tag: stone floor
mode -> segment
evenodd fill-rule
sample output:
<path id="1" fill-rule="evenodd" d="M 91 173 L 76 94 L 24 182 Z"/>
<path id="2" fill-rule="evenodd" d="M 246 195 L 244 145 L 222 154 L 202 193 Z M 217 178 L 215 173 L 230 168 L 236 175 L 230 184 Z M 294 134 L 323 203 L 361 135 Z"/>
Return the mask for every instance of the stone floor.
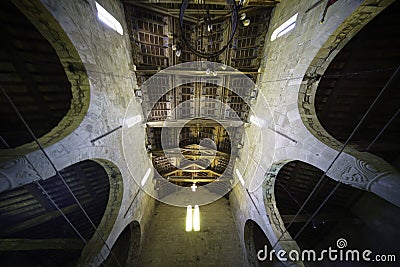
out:
<path id="1" fill-rule="evenodd" d="M 185 232 L 186 208 L 170 206 L 162 203 L 158 203 L 143 244 L 138 266 L 239 266 L 245 266 L 243 256 L 244 251 L 240 243 L 235 226 L 228 200 L 222 197 L 221 199 L 211 204 L 200 207 L 201 230 L 198 232 Z"/>

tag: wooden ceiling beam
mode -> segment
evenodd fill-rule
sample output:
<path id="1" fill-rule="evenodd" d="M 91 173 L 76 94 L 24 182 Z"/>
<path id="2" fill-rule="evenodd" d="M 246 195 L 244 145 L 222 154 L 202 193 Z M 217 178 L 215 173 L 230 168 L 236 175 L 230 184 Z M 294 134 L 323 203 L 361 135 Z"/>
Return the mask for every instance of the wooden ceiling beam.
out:
<path id="1" fill-rule="evenodd" d="M 39 202 L 42 207 L 48 211 L 53 211 L 56 209 L 54 205 L 51 202 L 42 192 L 35 184 L 31 183 L 24 186 L 25 189 Z"/>
<path id="2" fill-rule="evenodd" d="M 20 251 L 43 250 L 79 250 L 83 249 L 84 245 L 83 241 L 79 239 L 33 239 L 11 238 L 9 239 L 0 239 L 0 251 Z"/>
<path id="3" fill-rule="evenodd" d="M 48 212 L 42 215 L 31 218 L 18 223 L 16 223 L 8 227 L 2 228 L 0 231 L 0 236 L 6 236 L 25 230 L 44 223 L 62 216 L 60 212 L 57 209 L 56 211 Z M 79 208 L 78 204 L 74 204 L 69 206 L 68 206 L 61 209 L 64 214 L 68 214 L 73 212 L 77 209 Z M 82 204 L 85 208 L 90 201 L 83 201 Z"/>
<path id="4" fill-rule="evenodd" d="M 172 182 L 180 182 L 197 183 L 208 183 L 216 181 L 217 178 L 205 178 L 200 176 L 192 177 L 194 178 L 182 176 L 172 176 L 167 178 L 167 181 Z"/>
<path id="5" fill-rule="evenodd" d="M 177 149 L 155 150 L 151 151 L 152 155 L 155 157 L 165 157 L 167 153 L 168 157 L 177 157 L 181 155 L 185 157 L 189 157 L 212 158 L 220 157 L 227 158 L 235 157 L 235 155 L 226 153 L 224 152 L 213 150 L 206 150 L 188 149 L 180 148 L 182 149 L 177 148 Z M 209 155 L 204 154 L 200 155 L 201 151 L 203 151 L 203 153 L 209 153 Z"/>
<path id="6" fill-rule="evenodd" d="M 85 171 L 81 166 L 80 164 L 75 164 L 73 167 L 74 170 L 77 176 L 76 175 L 75 179 L 81 181 L 84 185 L 87 191 L 90 195 L 90 196 L 94 197 L 96 196 L 96 192 L 94 190 L 92 185 L 88 179 L 88 177 Z"/>
<path id="7" fill-rule="evenodd" d="M 204 169 L 190 170 L 186 170 L 178 169 L 173 171 L 172 171 L 168 173 L 164 174 L 164 176 L 169 176 L 177 173 L 178 172 L 198 173 L 206 173 L 210 174 L 215 175 L 218 177 L 219 177 L 222 175 L 212 170 L 208 169 Z"/>
<path id="8" fill-rule="evenodd" d="M 136 4 L 138 3 L 147 5 L 150 4 L 180 4 L 183 2 L 180 0 L 134 0 L 136 1 L 130 0 L 125 0 L 122 2 L 129 4 Z M 281 1 L 279 0 L 249 0 L 247 5 L 255 5 L 270 6 L 274 6 Z M 206 4 L 217 5 L 221 5 L 225 6 L 227 5 L 225 0 L 206 0 L 205 2 Z M 196 0 L 192 1 L 189 1 L 190 5 L 192 3 L 196 3 Z M 235 2 L 239 3 L 239 0 L 235 0 Z"/>
<path id="9" fill-rule="evenodd" d="M 122 1 L 127 4 L 128 4 L 141 8 L 146 9 L 150 11 L 156 12 L 161 14 L 179 19 L 179 15 L 170 14 L 167 9 L 156 5 L 152 5 L 145 1 Z M 186 15 L 185 20 L 196 23 L 197 22 L 195 18 L 192 18 Z M 153 2 L 153 4 L 157 4 L 158 3 Z M 181 4 L 181 0 L 180 3 L 178 4 Z"/>
<path id="10" fill-rule="evenodd" d="M 145 123 L 149 127 L 155 128 L 168 127 L 220 127 L 222 126 L 227 127 L 240 127 L 244 124 L 243 121 L 239 120 L 221 120 L 217 122 L 217 121 L 206 119 L 194 119 L 196 120 L 192 120 L 160 121 L 152 121 Z"/>
<path id="11" fill-rule="evenodd" d="M 0 46 L 2 46 L 10 55 L 11 60 L 14 67 L 17 73 L 24 82 L 25 85 L 30 92 L 32 96 L 35 101 L 36 106 L 40 109 L 41 113 L 47 115 L 47 122 L 51 127 L 55 122 L 55 118 L 51 115 L 53 114 L 39 89 L 33 76 L 27 69 L 24 59 L 22 58 L 20 54 L 14 46 L 12 42 L 13 38 L 4 27 L 0 26 L 3 36 L 7 42 L 0 42 Z"/>
<path id="12" fill-rule="evenodd" d="M 349 213 L 321 213 L 316 216 L 313 220 L 316 221 L 326 221 L 324 222 L 334 221 L 336 222 L 341 221 L 354 220 L 357 218 Z M 299 214 L 295 219 L 295 214 L 292 214 L 288 215 L 281 215 L 281 217 L 284 223 L 290 223 L 294 218 L 293 222 L 297 223 L 301 223 L 306 222 L 310 219 L 309 215 L 303 214 Z"/>

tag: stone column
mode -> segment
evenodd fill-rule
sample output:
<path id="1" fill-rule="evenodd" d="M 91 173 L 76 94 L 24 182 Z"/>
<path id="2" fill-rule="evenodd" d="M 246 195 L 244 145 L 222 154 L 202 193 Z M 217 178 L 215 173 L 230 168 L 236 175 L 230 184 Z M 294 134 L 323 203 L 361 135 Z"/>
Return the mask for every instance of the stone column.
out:
<path id="1" fill-rule="evenodd" d="M 369 191 L 377 195 L 395 205 L 400 207 L 400 173 L 388 163 L 378 157 L 371 154 L 358 152 L 353 155 L 345 154 L 341 156 L 327 173 L 328 176 L 338 181 L 355 187 L 364 190 Z"/>
<path id="2" fill-rule="evenodd" d="M 49 178 L 57 174 L 50 164 L 45 156 L 40 151 L 36 151 L 23 157 L 16 159 L 0 163 L 0 192 L 13 189 L 32 182 L 35 181 Z"/>
<path id="3" fill-rule="evenodd" d="M 0 164 L 0 192 L 12 189 L 31 182 L 36 180 L 40 180 L 41 178 L 37 171 L 33 167 L 25 158 L 21 158 L 9 161 Z"/>

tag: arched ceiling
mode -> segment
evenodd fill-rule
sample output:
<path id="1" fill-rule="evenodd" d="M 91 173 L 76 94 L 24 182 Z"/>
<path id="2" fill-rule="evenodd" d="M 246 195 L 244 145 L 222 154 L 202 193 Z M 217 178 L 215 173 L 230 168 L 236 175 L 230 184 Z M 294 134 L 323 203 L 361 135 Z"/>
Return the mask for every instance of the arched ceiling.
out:
<path id="1" fill-rule="evenodd" d="M 31 258 L 35 266 L 63 266 L 67 263 L 79 257 L 84 244 L 61 214 L 38 186 L 32 183 L 0 194 L 0 262 L 16 262 L 15 256 Z M 59 171 L 95 225 L 99 225 L 108 202 L 110 188 L 108 175 L 102 166 L 95 162 L 86 160 Z M 40 184 L 86 240 L 90 239 L 95 231 L 60 178 L 56 175 L 48 179 L 39 181 Z M 12 264 L 3 266 L 17 266 Z"/>
<path id="2" fill-rule="evenodd" d="M 325 176 L 315 192 L 300 214 L 295 218 L 296 214 L 323 175 L 322 171 L 312 165 L 299 161 L 293 161 L 284 165 L 279 172 L 275 181 L 275 198 L 278 209 L 286 228 L 293 219 L 294 221 L 288 231 L 291 235 L 294 238 L 307 221 L 338 183 L 329 177 Z M 344 220 L 350 222 L 358 218 L 351 214 L 350 209 L 360 197 L 364 191 L 349 186 L 344 184 L 341 184 L 321 209 L 296 240 L 301 248 L 314 248 L 321 240 L 321 238 L 329 233 L 337 223 Z"/>
<path id="3" fill-rule="evenodd" d="M 315 107 L 318 119 L 326 131 L 339 141 L 345 141 L 374 100 L 382 90 L 400 65 L 400 15 L 400 2 L 396 1 L 365 26 L 336 56 L 330 64 L 319 84 L 315 98 Z M 392 163 L 400 159 L 400 116 L 393 117 L 400 108 L 400 78 L 398 74 L 392 82 L 365 122 L 352 139 L 350 145 L 361 151 L 369 151 Z M 369 145 L 385 126 L 393 116 L 392 121 L 373 145 L 368 149 Z"/>
<path id="4" fill-rule="evenodd" d="M 9 1 L 0 1 L 0 27 L 4 41 L 0 42 L 0 86 L 5 90 L 37 137 L 41 137 L 55 127 L 66 114 L 70 108 L 71 100 L 71 87 L 58 56 L 50 44 L 24 15 Z M 0 148 L 15 147 L 33 141 L 33 139 L 2 92 L 0 90 L 0 136 L 6 142 L 0 142 Z"/>

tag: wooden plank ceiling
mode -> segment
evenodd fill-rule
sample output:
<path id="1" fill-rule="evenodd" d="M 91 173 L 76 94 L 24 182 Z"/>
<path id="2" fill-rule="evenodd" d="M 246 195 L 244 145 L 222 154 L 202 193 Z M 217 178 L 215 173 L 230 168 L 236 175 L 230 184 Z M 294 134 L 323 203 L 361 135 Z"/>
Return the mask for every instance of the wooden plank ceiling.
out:
<path id="1" fill-rule="evenodd" d="M 17 258 L 21 257 L 33 260 L 31 266 L 65 266 L 68 262 L 78 259 L 84 244 L 53 204 L 35 184 L 29 184 L 0 194 L 0 260 L 4 266 L 17 266 L 19 262 Z M 109 182 L 108 175 L 102 166 L 92 161 L 88 160 L 73 165 L 59 171 L 93 222 L 97 226 L 102 218 L 108 202 L 109 188 Z M 95 231 L 59 177 L 54 176 L 48 179 L 39 181 L 40 184 L 86 240 L 90 239 Z M 49 244 L 54 244 L 50 248 Z"/>
<path id="2" fill-rule="evenodd" d="M 400 65 L 400 15 L 400 2 L 396 1 L 364 27 L 338 54 L 331 63 L 319 84 L 315 99 L 315 107 L 319 121 L 329 134 L 338 140 L 344 142 L 393 74 Z M 396 77 L 392 84 L 382 96 L 381 100 L 351 141 L 350 145 L 362 151 L 366 151 L 367 147 L 391 118 L 400 108 L 400 77 Z M 369 151 L 392 163 L 400 160 L 400 116 L 396 116 Z"/>
<path id="3" fill-rule="evenodd" d="M 286 164 L 279 172 L 276 178 L 275 185 L 275 194 L 277 207 L 287 228 L 294 217 L 324 173 L 314 166 L 298 161 L 294 161 Z M 342 183 L 312 221 L 299 236 L 296 240 L 301 248 L 314 248 L 322 240 L 321 238 L 330 232 L 339 221 L 348 221 L 348 223 L 357 219 L 351 212 L 351 208 L 362 195 L 364 191 L 349 186 Z M 296 218 L 294 222 L 288 231 L 293 238 L 304 225 L 337 184 L 337 182 L 328 177 L 324 177 L 320 185 L 302 211 Z"/>
<path id="4" fill-rule="evenodd" d="M 69 110 L 72 96 L 71 91 L 71 86 L 57 55 L 49 43 L 23 14 L 9 1 L 0 1 L 0 28 L 3 37 L 0 43 L 0 85 L 8 94 L 37 137 L 40 137 L 56 126 Z M 0 135 L 10 147 L 14 147 L 34 141 L 3 94 L 0 91 Z M 6 144 L 0 141 L 0 148 L 7 148 Z"/>
<path id="5" fill-rule="evenodd" d="M 158 98 L 158 91 L 168 82 L 161 77 L 153 81 L 155 90 L 142 92 L 143 98 L 142 106 L 145 114 L 150 111 L 147 130 L 147 147 L 152 155 L 153 163 L 161 176 L 176 184 L 183 186 L 190 186 L 194 182 L 200 185 L 219 180 L 223 172 L 227 176 L 232 176 L 232 167 L 229 163 L 237 153 L 237 146 L 241 139 L 242 131 L 242 124 L 226 129 L 221 125 L 211 122 L 220 121 L 247 120 L 249 108 L 245 101 L 250 97 L 251 92 L 241 92 L 247 99 L 243 99 L 233 92 L 233 88 L 224 88 L 211 83 L 186 83 L 167 92 L 153 107 L 149 106 L 148 102 Z M 172 45 L 180 42 L 181 31 L 179 25 L 179 13 L 181 1 L 158 1 L 154 3 L 150 1 L 123 1 L 131 43 L 133 60 L 139 86 L 158 71 L 180 63 L 203 60 L 195 55 L 183 44 L 181 57 L 176 57 L 176 52 L 172 50 Z M 242 71 L 256 83 L 257 74 L 261 61 L 265 35 L 268 29 L 272 8 L 277 1 L 264 1 L 264 5 L 260 6 L 258 1 L 252 1 L 242 10 L 251 22 L 246 28 L 240 20 L 231 45 L 219 56 L 210 60 L 231 66 Z M 191 161 L 195 160 L 199 164 L 188 166 L 183 163 L 169 151 L 170 159 L 166 157 L 161 146 L 161 131 L 166 131 L 169 147 L 164 149 L 180 148 L 187 160 Z M 227 14 L 227 6 L 225 1 L 206 1 L 211 16 Z M 229 15 L 225 20 L 213 28 L 216 34 L 222 37 L 212 45 L 222 47 L 227 41 L 228 35 L 222 33 L 229 21 Z M 168 127 L 160 128 L 155 122 L 162 122 L 167 119 L 175 121 L 192 120 L 192 123 L 181 128 L 175 127 Z M 184 26 L 186 38 L 194 38 L 192 22 L 185 21 Z M 190 4 L 185 12 L 189 17 L 198 14 L 197 6 Z M 214 148 L 200 146 L 200 142 L 208 138 L 216 144 Z M 210 163 L 206 153 L 216 155 Z M 231 110 L 215 102 L 216 100 L 228 105 Z M 244 81 L 239 80 L 229 84 L 238 84 Z M 216 80 L 222 78 L 215 76 Z M 181 171 L 176 166 L 180 166 Z"/>

